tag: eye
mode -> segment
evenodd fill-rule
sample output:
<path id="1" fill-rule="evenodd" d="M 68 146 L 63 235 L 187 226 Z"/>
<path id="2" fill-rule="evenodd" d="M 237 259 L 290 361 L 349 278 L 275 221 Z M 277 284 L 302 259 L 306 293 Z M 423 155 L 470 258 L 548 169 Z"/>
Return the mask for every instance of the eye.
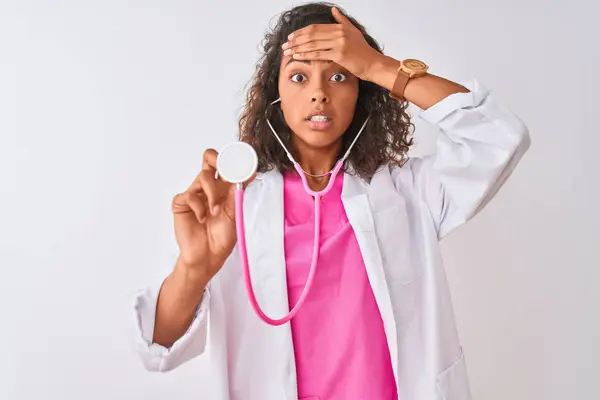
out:
<path id="1" fill-rule="evenodd" d="M 332 78 L 335 82 L 342 82 L 346 80 L 347 78 L 344 74 L 340 73 L 337 73 L 333 75 Z M 338 77 L 338 79 L 335 79 L 335 77 Z"/>
<path id="2" fill-rule="evenodd" d="M 299 73 L 296 73 L 294 74 L 290 77 L 293 82 L 295 82 L 300 83 L 304 81 L 306 79 L 304 79 L 298 80 L 300 81 L 294 79 L 294 77 L 299 76 L 306 78 L 303 74 Z"/>

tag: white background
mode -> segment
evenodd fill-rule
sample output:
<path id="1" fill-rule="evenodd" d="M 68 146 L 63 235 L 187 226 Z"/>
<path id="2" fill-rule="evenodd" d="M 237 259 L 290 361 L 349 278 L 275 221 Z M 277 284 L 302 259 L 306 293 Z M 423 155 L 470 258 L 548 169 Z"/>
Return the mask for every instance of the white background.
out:
<path id="1" fill-rule="evenodd" d="M 169 204 L 174 193 L 184 190 L 199 169 L 204 148 L 220 148 L 234 139 L 246 84 L 252 77 L 262 35 L 277 14 L 293 4 L 279 0 L 222 2 L 206 1 L 1 1 L 0 9 L 0 399 L 211 399 L 207 365 L 200 357 L 168 374 L 147 373 L 133 354 L 129 340 L 131 293 L 168 273 L 176 250 Z M 530 0 L 408 1 L 368 1 L 339 3 L 368 28 L 393 58 L 423 58 L 431 67 L 431 72 L 457 81 L 477 77 L 528 124 L 533 145 L 503 190 L 482 214 L 443 242 L 450 282 L 475 399 L 490 400 L 595 399 L 600 351 L 600 263 L 598 259 L 599 198 L 596 156 L 600 143 L 596 122 L 599 86 L 598 23 L 590 1 L 551 2 Z M 436 132 L 417 119 L 418 150 L 430 151 Z"/>

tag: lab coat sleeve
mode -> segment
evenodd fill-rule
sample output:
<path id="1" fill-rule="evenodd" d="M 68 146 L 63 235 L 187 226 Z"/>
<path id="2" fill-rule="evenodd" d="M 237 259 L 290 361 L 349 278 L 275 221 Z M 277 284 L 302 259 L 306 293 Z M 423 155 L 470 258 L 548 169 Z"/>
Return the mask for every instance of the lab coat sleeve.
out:
<path id="1" fill-rule="evenodd" d="M 452 94 L 427 109 L 420 112 L 419 117 L 429 123 L 437 126 L 441 130 L 437 143 L 437 153 L 421 158 L 411 158 L 407 164 L 412 172 L 412 183 L 429 208 L 435 222 L 439 239 L 470 219 L 486 206 L 508 178 L 530 145 L 530 138 L 528 129 L 520 119 L 496 100 L 489 90 L 474 79 L 467 82 L 461 82 L 470 92 Z"/>
<path id="2" fill-rule="evenodd" d="M 152 343 L 158 296 L 163 281 L 139 291 L 134 295 L 133 304 L 134 323 L 133 330 L 133 336 L 135 349 L 145 368 L 150 371 L 166 372 L 172 370 L 182 364 L 203 353 L 205 349 L 207 338 L 207 330 L 208 312 L 210 300 L 210 283 L 205 289 L 192 321 L 185 334 L 181 337 L 169 348 L 156 343 Z"/>

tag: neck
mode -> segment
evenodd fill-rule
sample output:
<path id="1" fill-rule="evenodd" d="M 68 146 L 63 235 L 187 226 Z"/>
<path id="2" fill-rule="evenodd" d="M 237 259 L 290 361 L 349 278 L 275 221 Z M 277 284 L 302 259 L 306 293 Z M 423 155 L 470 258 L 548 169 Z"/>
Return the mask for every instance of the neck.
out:
<path id="1" fill-rule="evenodd" d="M 317 175 L 325 174 L 333 169 L 337 160 L 341 145 L 341 140 L 338 140 L 330 146 L 317 148 L 308 146 L 300 141 L 296 141 L 295 146 L 298 156 L 298 162 L 304 171 L 310 174 Z M 318 191 L 324 189 L 327 185 L 329 181 L 329 175 L 322 177 L 312 177 L 307 174 L 307 180 L 311 189 Z"/>

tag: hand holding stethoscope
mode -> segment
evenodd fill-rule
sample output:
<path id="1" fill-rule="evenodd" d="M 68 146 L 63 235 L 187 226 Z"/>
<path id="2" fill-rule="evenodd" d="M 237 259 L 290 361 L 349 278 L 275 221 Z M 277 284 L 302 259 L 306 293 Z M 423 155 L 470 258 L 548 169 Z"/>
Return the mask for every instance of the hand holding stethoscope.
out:
<path id="1" fill-rule="evenodd" d="M 236 236 L 234 194 L 235 184 L 216 178 L 216 167 L 218 154 L 215 150 L 209 149 L 204 152 L 202 169 L 186 191 L 175 196 L 172 202 L 172 209 L 174 216 L 175 233 L 180 252 L 180 262 L 205 284 L 217 273 L 233 250 L 237 240 Z M 244 187 L 254 179 L 256 174 L 252 174 L 241 181 Z M 212 208 L 215 212 L 211 213 Z"/>

